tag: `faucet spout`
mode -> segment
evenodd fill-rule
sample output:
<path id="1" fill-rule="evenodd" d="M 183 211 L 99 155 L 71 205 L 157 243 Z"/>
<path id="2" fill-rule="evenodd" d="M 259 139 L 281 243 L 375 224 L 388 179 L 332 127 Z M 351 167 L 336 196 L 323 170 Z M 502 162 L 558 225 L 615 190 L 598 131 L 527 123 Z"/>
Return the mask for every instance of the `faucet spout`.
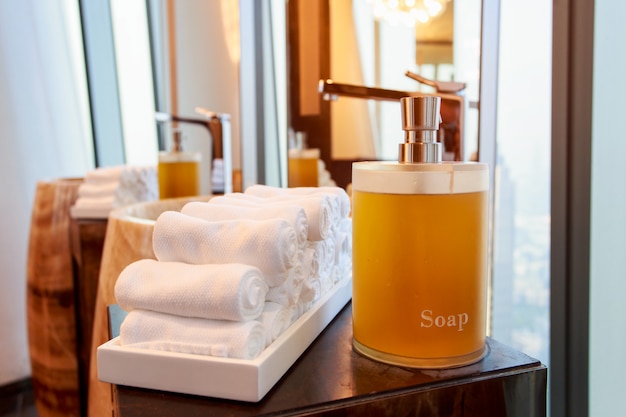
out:
<path id="1" fill-rule="evenodd" d="M 466 87 L 466 83 L 450 81 L 440 81 L 428 79 L 410 71 L 406 71 L 405 74 L 406 76 L 423 84 L 433 87 L 439 93 L 445 93 L 460 94 Z"/>
<path id="2" fill-rule="evenodd" d="M 465 87 L 460 83 L 453 83 L 459 85 L 450 85 L 440 86 L 447 90 L 455 90 L 457 93 L 443 92 L 432 93 L 410 92 L 357 85 L 337 83 L 330 79 L 319 80 L 318 91 L 325 100 L 336 100 L 340 96 L 371 100 L 399 102 L 403 97 L 417 97 L 434 96 L 441 97 L 441 112 L 442 122 L 440 130 L 441 140 L 444 144 L 444 159 L 458 161 L 462 160 L 464 142 L 463 137 L 465 103 L 463 95 L 459 94 Z"/>
<path id="3" fill-rule="evenodd" d="M 403 91 L 393 90 L 371 87 L 340 83 L 337 83 L 330 79 L 328 79 L 319 81 L 319 93 L 322 94 L 325 100 L 335 100 L 340 96 L 352 97 L 356 98 L 376 100 L 387 101 L 398 101 L 403 97 L 419 95 L 424 95 L 421 93 L 411 93 Z"/>
<path id="4" fill-rule="evenodd" d="M 212 153 L 214 159 L 223 158 L 223 142 L 221 124 L 221 118 L 216 113 L 212 113 L 205 118 L 193 118 L 160 112 L 156 112 L 155 116 L 157 123 L 176 122 L 201 125 L 207 129 L 212 139 Z"/>

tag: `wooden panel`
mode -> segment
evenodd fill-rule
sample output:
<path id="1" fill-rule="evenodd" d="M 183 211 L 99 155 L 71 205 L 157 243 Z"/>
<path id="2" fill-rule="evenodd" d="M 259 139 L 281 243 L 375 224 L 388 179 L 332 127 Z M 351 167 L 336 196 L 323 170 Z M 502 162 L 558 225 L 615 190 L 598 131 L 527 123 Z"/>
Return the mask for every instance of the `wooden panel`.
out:
<path id="1" fill-rule="evenodd" d="M 331 158 L 330 103 L 323 100 L 321 95 L 315 90 L 309 98 L 316 101 L 319 110 L 314 114 L 310 111 L 311 107 L 302 109 L 300 105 L 303 101 L 300 86 L 307 79 L 325 79 L 330 77 L 330 31 L 329 26 L 330 20 L 328 0 L 289 0 L 287 5 L 288 67 L 288 106 L 289 126 L 296 131 L 305 132 L 309 148 L 320 148 L 321 159 L 331 171 Z M 316 53 L 320 55 L 315 60 L 316 68 L 302 68 L 303 63 L 312 61 L 299 57 L 310 53 L 300 41 L 302 34 L 315 34 L 317 39 L 310 42 L 319 45 Z M 313 75 L 316 69 L 318 75 Z M 316 15 L 311 19 L 310 14 Z"/>
<path id="2" fill-rule="evenodd" d="M 98 281 L 107 223 L 106 219 L 97 220 L 77 219 L 72 219 L 70 224 L 71 230 L 72 256 L 74 275 L 74 291 L 76 311 L 76 332 L 79 367 L 79 378 L 81 389 L 81 399 L 82 415 L 86 415 L 87 408 L 90 364 L 91 359 L 92 335 L 94 323 L 94 315 L 98 285 Z"/>
<path id="3" fill-rule="evenodd" d="M 78 374 L 77 345 L 76 337 L 74 287 L 71 259 L 69 226 L 70 222 L 69 210 L 76 200 L 80 180 L 60 180 L 48 182 L 38 182 L 32 212 L 27 263 L 27 315 L 30 361 L 32 370 L 32 380 L 39 417 L 80 416 L 80 388 Z"/>

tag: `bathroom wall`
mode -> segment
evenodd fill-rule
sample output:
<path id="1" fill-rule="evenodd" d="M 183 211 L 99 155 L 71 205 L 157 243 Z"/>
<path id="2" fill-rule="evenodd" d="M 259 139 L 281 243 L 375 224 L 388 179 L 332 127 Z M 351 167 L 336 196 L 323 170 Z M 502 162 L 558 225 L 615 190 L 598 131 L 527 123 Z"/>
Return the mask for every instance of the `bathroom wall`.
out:
<path id="1" fill-rule="evenodd" d="M 58 0 L 21 0 L 17 1 L 0 1 L 0 114 L 0 178 L 2 194 L 0 201 L 0 265 L 0 321 L 3 333 L 0 339 L 0 386 L 22 379 L 30 375 L 26 320 L 26 262 L 31 208 L 37 180 L 81 176 L 94 165 L 84 69 L 77 2 Z"/>

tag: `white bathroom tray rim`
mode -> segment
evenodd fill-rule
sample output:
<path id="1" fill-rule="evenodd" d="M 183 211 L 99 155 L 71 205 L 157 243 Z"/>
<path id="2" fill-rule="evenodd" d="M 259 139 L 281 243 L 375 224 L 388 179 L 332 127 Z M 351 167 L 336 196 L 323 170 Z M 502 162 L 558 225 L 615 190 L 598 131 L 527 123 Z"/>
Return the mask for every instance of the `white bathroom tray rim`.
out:
<path id="1" fill-rule="evenodd" d="M 97 365 L 98 379 L 104 382 L 135 387 L 249 402 L 258 402 L 263 398 L 297 360 L 300 356 L 351 299 L 352 289 L 350 276 L 335 284 L 332 289 L 319 300 L 256 358 L 251 360 L 215 357 L 126 347 L 120 346 L 118 336 L 97 348 Z"/>

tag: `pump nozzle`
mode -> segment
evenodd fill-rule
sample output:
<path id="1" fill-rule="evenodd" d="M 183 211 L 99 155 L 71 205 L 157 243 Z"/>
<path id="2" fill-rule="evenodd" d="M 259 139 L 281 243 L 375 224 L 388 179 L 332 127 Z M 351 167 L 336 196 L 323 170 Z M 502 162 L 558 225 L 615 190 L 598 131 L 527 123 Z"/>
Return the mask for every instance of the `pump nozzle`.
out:
<path id="1" fill-rule="evenodd" d="M 404 143 L 400 144 L 399 151 L 399 162 L 412 163 L 424 162 L 429 163 L 436 163 L 442 161 L 442 144 L 437 141 L 438 131 L 441 120 L 440 110 L 441 104 L 441 98 L 434 96 L 421 96 L 417 97 L 402 97 L 401 102 L 402 128 L 404 131 Z"/>
<path id="2" fill-rule="evenodd" d="M 173 132 L 173 137 L 172 152 L 181 152 L 183 149 L 182 142 L 183 138 L 182 131 L 178 130 L 179 129 L 174 129 Z"/>

